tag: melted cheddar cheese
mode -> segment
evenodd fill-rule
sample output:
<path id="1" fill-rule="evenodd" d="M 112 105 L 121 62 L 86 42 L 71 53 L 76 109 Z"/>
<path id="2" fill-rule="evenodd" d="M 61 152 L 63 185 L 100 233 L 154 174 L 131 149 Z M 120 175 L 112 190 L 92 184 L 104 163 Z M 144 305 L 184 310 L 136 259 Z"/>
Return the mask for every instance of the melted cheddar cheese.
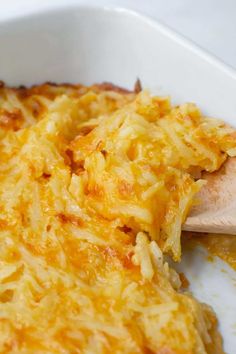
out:
<path id="1" fill-rule="evenodd" d="M 30 89 L 11 89 L 3 86 L 0 90 L 0 353 L 149 353 L 164 354 L 222 353 L 222 345 L 214 314 L 208 306 L 197 302 L 191 295 L 180 291 L 181 283 L 179 276 L 166 262 L 163 253 L 170 253 L 175 260 L 179 260 L 181 255 L 180 241 L 181 225 L 194 201 L 194 197 L 205 181 L 195 178 L 204 170 L 213 171 L 219 168 L 229 154 L 234 154 L 236 144 L 230 128 L 225 127 L 223 123 L 202 116 L 199 110 L 192 103 L 172 108 L 168 98 L 152 97 L 148 92 L 134 93 L 124 92 L 110 85 L 89 87 L 66 85 L 57 86 L 47 84 Z"/>

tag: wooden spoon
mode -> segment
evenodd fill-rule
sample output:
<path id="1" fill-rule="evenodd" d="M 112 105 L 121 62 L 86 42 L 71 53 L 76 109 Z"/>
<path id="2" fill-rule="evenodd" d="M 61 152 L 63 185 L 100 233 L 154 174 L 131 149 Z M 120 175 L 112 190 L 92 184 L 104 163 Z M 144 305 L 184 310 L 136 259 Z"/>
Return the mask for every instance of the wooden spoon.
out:
<path id="1" fill-rule="evenodd" d="M 201 177 L 207 181 L 207 183 L 200 191 L 197 196 L 200 200 L 201 203 L 193 207 L 188 217 L 182 227 L 182 229 L 186 231 L 205 232 L 211 233 L 234 234 L 236 235 L 236 157 L 228 158 L 219 171 L 212 173 L 206 173 Z"/>

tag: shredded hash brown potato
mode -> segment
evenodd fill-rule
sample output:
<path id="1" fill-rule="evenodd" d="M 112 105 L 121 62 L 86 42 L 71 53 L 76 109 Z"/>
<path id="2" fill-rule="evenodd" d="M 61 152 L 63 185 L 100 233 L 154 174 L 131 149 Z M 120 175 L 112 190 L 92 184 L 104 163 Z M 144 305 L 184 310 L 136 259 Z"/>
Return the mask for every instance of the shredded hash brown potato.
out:
<path id="1" fill-rule="evenodd" d="M 180 261 L 181 253 L 180 241 L 181 225 L 194 201 L 194 197 L 204 183 L 200 178 L 201 171 L 216 171 L 229 155 L 235 155 L 236 145 L 232 129 L 225 126 L 222 122 L 204 117 L 194 104 L 186 104 L 172 108 L 168 97 L 152 97 L 146 90 L 139 93 L 125 91 L 109 84 L 91 86 L 45 84 L 29 88 L 8 88 L 3 85 L 0 89 L 0 353 L 108 353 L 185 354 L 223 353 L 221 339 L 217 329 L 217 319 L 209 306 L 198 303 L 190 294 L 182 292 L 180 276 L 165 262 L 164 253 Z"/>

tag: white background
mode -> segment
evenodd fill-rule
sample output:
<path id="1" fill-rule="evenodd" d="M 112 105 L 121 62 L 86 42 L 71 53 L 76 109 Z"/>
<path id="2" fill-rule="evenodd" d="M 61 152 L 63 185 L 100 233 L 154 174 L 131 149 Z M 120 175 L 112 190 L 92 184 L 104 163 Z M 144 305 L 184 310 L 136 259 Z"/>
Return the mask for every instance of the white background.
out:
<path id="1" fill-rule="evenodd" d="M 236 69 L 236 0 L 0 0 L 0 19 L 5 18 L 13 17 L 19 14 L 23 14 L 28 13 L 35 9 L 39 9 L 51 7 L 69 3 L 98 4 L 109 6 L 129 7 L 154 17 L 193 41 L 219 58 Z"/>

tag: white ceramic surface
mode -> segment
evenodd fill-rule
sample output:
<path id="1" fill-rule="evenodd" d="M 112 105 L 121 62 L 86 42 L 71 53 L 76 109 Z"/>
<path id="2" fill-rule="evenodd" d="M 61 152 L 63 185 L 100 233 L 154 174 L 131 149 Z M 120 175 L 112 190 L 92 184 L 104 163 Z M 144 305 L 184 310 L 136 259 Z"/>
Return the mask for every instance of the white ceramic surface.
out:
<path id="1" fill-rule="evenodd" d="M 9 0 L 2 0 L 0 8 L 0 19 L 5 18 L 9 18 L 36 11 L 66 4 L 93 5 L 106 6 L 118 6 L 132 9 L 153 17 L 157 20 L 164 23 L 215 55 L 223 61 L 236 68 L 236 23 L 235 19 L 236 5 L 236 0 L 200 0 L 196 1 L 184 0 L 93 0 Z"/>
<path id="2" fill-rule="evenodd" d="M 170 94 L 175 102 L 194 101 L 208 114 L 223 119 L 236 126 L 236 73 L 232 70 L 166 28 L 142 16 L 129 11 L 100 8 L 69 7 L 29 15 L 11 20 L 0 21 L 0 79 L 12 85 L 39 83 L 45 81 L 90 83 L 108 81 L 127 87 L 132 87 L 137 77 L 141 78 L 143 85 L 160 94 Z M 203 250 L 199 249 L 184 255 L 181 267 L 192 282 L 191 289 L 199 299 L 212 305 L 220 319 L 220 324 L 225 343 L 225 349 L 228 354 L 234 354 L 236 350 L 236 273 L 223 262 L 216 259 L 214 263 L 209 263 Z"/>

